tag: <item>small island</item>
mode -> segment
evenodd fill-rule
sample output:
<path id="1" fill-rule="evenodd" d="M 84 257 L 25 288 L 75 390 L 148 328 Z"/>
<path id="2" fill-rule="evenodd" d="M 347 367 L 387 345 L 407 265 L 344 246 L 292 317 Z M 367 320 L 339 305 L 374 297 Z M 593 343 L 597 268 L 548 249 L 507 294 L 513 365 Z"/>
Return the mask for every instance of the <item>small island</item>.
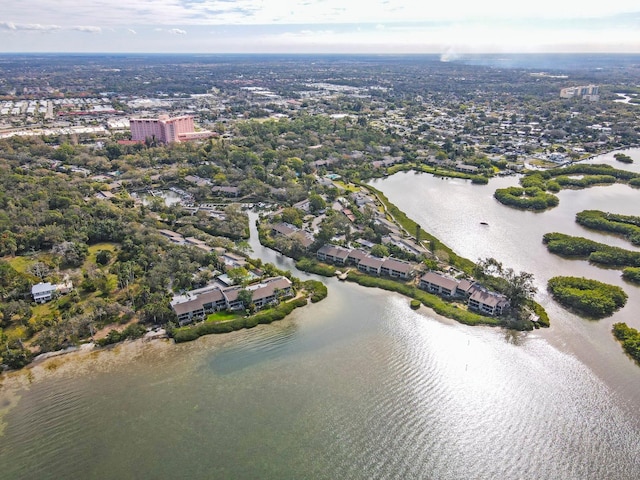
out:
<path id="1" fill-rule="evenodd" d="M 600 231 L 621 234 L 634 245 L 640 245 L 640 216 L 623 215 L 595 210 L 585 210 L 576 214 L 576 222 L 581 225 L 590 229 Z"/>
<path id="2" fill-rule="evenodd" d="M 618 247 L 614 247 L 585 238 L 572 236 L 556 232 L 548 233 L 543 236 L 543 243 L 547 245 L 548 252 L 567 257 L 588 259 L 590 262 L 602 267 L 611 268 L 640 267 L 640 252 L 632 251 Z"/>
<path id="3" fill-rule="evenodd" d="M 640 331 L 627 326 L 626 323 L 614 323 L 612 330 L 613 334 L 617 340 L 621 343 L 624 350 L 640 367 Z"/>
<path id="4" fill-rule="evenodd" d="M 581 277 L 569 277 L 557 276 L 548 280 L 548 289 L 555 300 L 565 307 L 581 315 L 596 319 L 604 318 L 611 315 L 625 305 L 628 297 L 626 293 L 619 287 L 594 280 Z"/>
<path id="5" fill-rule="evenodd" d="M 500 203 L 525 210 L 535 210 L 539 211 L 554 207 L 559 204 L 559 199 L 552 194 L 563 189 L 577 189 L 586 188 L 597 185 L 609 185 L 615 183 L 626 183 L 634 187 L 640 187 L 640 174 L 623 170 L 619 170 L 605 164 L 590 164 L 576 163 L 565 167 L 554 168 L 543 171 L 528 171 L 520 180 L 521 187 L 510 187 L 496 190 L 494 196 Z"/>
<path id="6" fill-rule="evenodd" d="M 621 153 L 616 153 L 615 155 L 614 153 L 614 158 L 618 161 L 623 162 L 621 163 L 631 164 L 633 163 L 633 159 L 629 156 L 625 154 Z"/>
<path id="7" fill-rule="evenodd" d="M 625 267 L 622 272 L 622 278 L 628 282 L 640 285 L 640 267 Z"/>

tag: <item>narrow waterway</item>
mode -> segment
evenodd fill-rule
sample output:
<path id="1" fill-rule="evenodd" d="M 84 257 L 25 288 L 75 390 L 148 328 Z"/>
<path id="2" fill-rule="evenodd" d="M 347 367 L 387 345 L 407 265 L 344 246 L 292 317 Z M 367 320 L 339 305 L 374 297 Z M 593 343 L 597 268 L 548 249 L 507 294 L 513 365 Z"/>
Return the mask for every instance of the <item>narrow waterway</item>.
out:
<path id="1" fill-rule="evenodd" d="M 625 357 L 609 332 L 612 321 L 624 320 L 638 328 L 638 288 L 621 283 L 618 271 L 603 271 L 583 262 L 568 262 L 551 255 L 539 243 L 546 230 L 599 236 L 582 230 L 572 222 L 575 212 L 589 207 L 634 214 L 640 192 L 623 185 L 560 193 L 560 207 L 541 214 L 525 213 L 499 205 L 491 196 L 496 186 L 516 182 L 516 178 L 495 180 L 485 187 L 458 180 L 440 180 L 427 175 L 400 174 L 375 183 L 395 203 L 459 253 L 472 259 L 492 255 L 512 268 L 534 272 L 541 291 L 540 298 L 551 314 L 552 329 L 519 334 L 489 327 L 468 327 L 436 316 L 424 308 L 413 312 L 406 298 L 328 279 L 329 295 L 325 301 L 298 310 L 281 322 L 179 345 L 167 342 L 127 343 L 106 351 L 55 359 L 18 374 L 2 377 L 0 389 L 0 479 L 114 478 L 279 479 L 601 479 L 630 480 L 640 478 L 640 418 L 640 369 Z M 612 318 L 592 323 L 566 313 L 542 293 L 547 277 L 572 272 L 622 285 L 630 296 L 629 304 Z M 252 229 L 253 254 L 280 267 L 293 267 L 289 260 L 259 245 Z"/>

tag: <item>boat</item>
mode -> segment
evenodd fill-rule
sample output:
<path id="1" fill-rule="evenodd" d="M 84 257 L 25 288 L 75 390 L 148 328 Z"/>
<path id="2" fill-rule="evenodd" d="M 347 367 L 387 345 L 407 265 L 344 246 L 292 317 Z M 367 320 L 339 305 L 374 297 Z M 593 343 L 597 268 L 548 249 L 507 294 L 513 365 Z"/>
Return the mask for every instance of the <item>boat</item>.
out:
<path id="1" fill-rule="evenodd" d="M 481 221 L 480 224 L 483 225 L 488 226 L 488 223 L 484 221 Z"/>

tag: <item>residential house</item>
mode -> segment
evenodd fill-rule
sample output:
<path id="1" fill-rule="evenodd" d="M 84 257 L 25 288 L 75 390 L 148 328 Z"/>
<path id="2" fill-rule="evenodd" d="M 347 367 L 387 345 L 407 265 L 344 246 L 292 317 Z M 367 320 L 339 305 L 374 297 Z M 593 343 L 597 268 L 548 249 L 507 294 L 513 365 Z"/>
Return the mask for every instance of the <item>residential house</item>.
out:
<path id="1" fill-rule="evenodd" d="M 292 282 L 287 277 L 273 277 L 255 285 L 248 286 L 246 289 L 252 291 L 252 303 L 259 309 L 263 308 L 271 304 L 277 304 L 281 298 L 293 296 Z"/>
<path id="2" fill-rule="evenodd" d="M 44 303 L 53 299 L 53 295 L 56 291 L 56 286 L 48 282 L 41 282 L 32 286 L 31 293 L 33 298 L 36 303 Z"/>
<path id="3" fill-rule="evenodd" d="M 208 246 L 205 242 L 194 237 L 187 237 L 186 236 L 185 241 L 188 245 L 191 245 L 201 249 L 207 252 L 211 252 L 213 250 L 212 247 Z"/>
<path id="4" fill-rule="evenodd" d="M 278 235 L 286 236 L 287 237 L 300 230 L 295 226 L 285 222 L 281 222 L 283 223 L 278 223 L 271 226 L 271 233 L 273 236 Z"/>
<path id="5" fill-rule="evenodd" d="M 317 250 L 316 255 L 319 260 L 325 262 L 330 262 L 339 265 L 344 265 L 347 263 L 347 259 L 351 251 L 343 247 L 327 244 Z"/>
<path id="6" fill-rule="evenodd" d="M 306 250 L 314 243 L 315 239 L 312 233 L 307 231 L 304 231 L 293 225 L 285 222 L 271 225 L 271 235 L 275 236 L 279 235 L 296 239 Z"/>
<path id="7" fill-rule="evenodd" d="M 104 190 L 106 191 L 100 191 L 95 194 L 95 197 L 99 199 L 110 200 L 117 197 L 114 194 L 109 191 Z"/>
<path id="8" fill-rule="evenodd" d="M 221 196 L 232 197 L 237 197 L 239 193 L 239 188 L 236 186 L 214 186 L 210 189 L 214 195 L 216 194 Z"/>
<path id="9" fill-rule="evenodd" d="M 181 234 L 165 229 L 161 229 L 157 231 L 162 235 L 167 238 L 173 243 L 175 243 L 180 245 L 184 244 L 184 238 Z"/>
<path id="10" fill-rule="evenodd" d="M 419 288 L 423 289 L 429 292 L 448 297 L 454 297 L 457 293 L 457 288 L 460 283 L 456 280 L 431 271 L 423 275 L 420 279 L 419 284 Z"/>
<path id="11" fill-rule="evenodd" d="M 170 304 L 177 316 L 180 326 L 197 320 L 204 319 L 207 314 L 223 310 L 235 311 L 245 308 L 239 297 L 239 292 L 245 289 L 240 286 L 222 287 L 218 285 L 211 285 L 202 289 L 194 290 L 182 295 L 174 296 Z M 266 279 L 259 283 L 245 288 L 252 292 L 252 302 L 259 310 L 269 305 L 276 304 L 283 298 L 291 297 L 294 293 L 292 283 L 288 278 L 280 276 Z"/>
<path id="12" fill-rule="evenodd" d="M 380 268 L 380 274 L 388 276 L 395 278 L 399 278 L 406 279 L 410 278 L 414 269 L 414 265 L 408 262 L 392 258 L 385 258 Z"/>
<path id="13" fill-rule="evenodd" d="M 380 275 L 382 266 L 385 260 L 380 258 L 368 256 L 361 260 L 358 264 L 358 269 L 363 272 L 373 274 Z"/>
<path id="14" fill-rule="evenodd" d="M 358 249 L 351 249 L 347 257 L 347 263 L 358 266 L 357 265 L 361 262 L 360 261 L 368 256 L 368 253 L 362 250 Z"/>
<path id="15" fill-rule="evenodd" d="M 218 257 L 224 264 L 226 269 L 236 268 L 240 267 L 244 267 L 248 264 L 245 258 L 239 255 L 235 254 L 231 252 L 225 252 Z"/>
<path id="16" fill-rule="evenodd" d="M 469 308 L 479 311 L 479 312 L 493 316 L 500 315 L 510 306 L 510 303 L 506 296 L 480 288 L 476 288 L 469 298 L 468 303 Z"/>
<path id="17" fill-rule="evenodd" d="M 432 271 L 421 276 L 418 287 L 429 292 L 437 294 L 444 297 L 453 297 L 466 298 L 469 309 L 477 311 L 484 314 L 494 316 L 503 314 L 509 307 L 510 303 L 507 297 L 501 294 L 494 292 L 490 292 L 478 284 L 465 279 L 459 281 Z"/>

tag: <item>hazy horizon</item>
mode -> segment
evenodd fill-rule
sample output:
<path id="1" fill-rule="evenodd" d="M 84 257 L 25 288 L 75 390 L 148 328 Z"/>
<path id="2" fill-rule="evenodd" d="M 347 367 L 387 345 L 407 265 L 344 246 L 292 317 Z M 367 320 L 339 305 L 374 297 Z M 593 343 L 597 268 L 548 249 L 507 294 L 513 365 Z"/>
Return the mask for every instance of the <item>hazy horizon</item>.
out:
<path id="1" fill-rule="evenodd" d="M 294 54 L 436 54 L 452 56 L 475 53 L 640 53 L 640 7 L 632 0 L 615 0 L 586 7 L 582 2 L 557 3 L 549 0 L 520 4 L 505 4 L 496 0 L 479 3 L 461 0 L 428 4 L 417 0 L 372 0 L 364 6 L 333 0 L 298 0 L 265 2 L 261 0 L 131 0 L 125 5 L 114 0 L 83 2 L 76 0 L 30 0 L 28 9 L 19 1 L 5 5 L 0 23 L 0 53 L 131 53 Z"/>

